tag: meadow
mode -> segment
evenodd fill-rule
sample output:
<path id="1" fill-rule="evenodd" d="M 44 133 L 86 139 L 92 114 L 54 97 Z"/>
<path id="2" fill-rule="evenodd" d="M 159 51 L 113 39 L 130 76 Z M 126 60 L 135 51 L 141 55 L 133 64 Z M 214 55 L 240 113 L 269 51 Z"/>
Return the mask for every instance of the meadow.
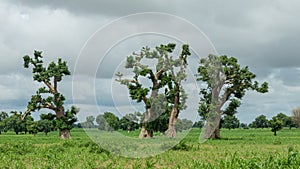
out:
<path id="1" fill-rule="evenodd" d="M 251 169 L 260 168 L 300 168 L 300 129 L 284 129 L 278 132 L 278 136 L 274 136 L 270 129 L 236 129 L 232 130 L 222 129 L 221 133 L 222 139 L 218 140 L 209 140 L 202 144 L 198 143 L 200 129 L 191 129 L 187 136 L 174 147 L 169 147 L 169 150 L 153 156 L 145 158 L 127 158 L 103 149 L 90 138 L 83 129 L 72 129 L 72 139 L 68 140 L 62 140 L 58 138 L 58 133 L 52 132 L 46 136 L 42 133 L 38 133 L 36 136 L 30 135 L 16 135 L 11 132 L 0 134 L 0 168 L 60 168 L 65 169 L 72 168 L 130 168 L 134 169 L 143 168 L 238 168 L 247 168 Z M 128 132 L 119 131 L 123 134 L 133 138 L 138 136 L 139 131 Z M 110 137 L 110 132 L 103 135 L 114 142 L 115 137 Z M 161 139 L 159 134 L 152 140 L 167 141 L 167 139 Z"/>

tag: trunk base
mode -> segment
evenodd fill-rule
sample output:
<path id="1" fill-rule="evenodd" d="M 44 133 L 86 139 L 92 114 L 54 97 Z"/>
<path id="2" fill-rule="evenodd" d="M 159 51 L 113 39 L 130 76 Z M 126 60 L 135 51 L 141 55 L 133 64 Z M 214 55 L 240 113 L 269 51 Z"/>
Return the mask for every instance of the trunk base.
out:
<path id="1" fill-rule="evenodd" d="M 177 135 L 176 130 L 174 126 L 171 127 L 169 127 L 168 132 L 168 137 L 172 138 L 176 138 L 176 133 Z"/>
<path id="2" fill-rule="evenodd" d="M 215 130 L 209 138 L 218 139 L 222 138 L 220 136 L 220 130 L 221 129 L 217 128 Z"/>
<path id="3" fill-rule="evenodd" d="M 59 137 L 62 139 L 70 139 L 71 138 L 71 134 L 69 129 L 63 129 L 65 130 L 60 130 L 59 133 Z"/>
<path id="4" fill-rule="evenodd" d="M 139 137 L 139 138 L 143 139 L 144 138 L 152 138 L 153 136 L 153 131 L 152 130 L 148 130 L 143 127 L 142 126 L 141 131 Z"/>

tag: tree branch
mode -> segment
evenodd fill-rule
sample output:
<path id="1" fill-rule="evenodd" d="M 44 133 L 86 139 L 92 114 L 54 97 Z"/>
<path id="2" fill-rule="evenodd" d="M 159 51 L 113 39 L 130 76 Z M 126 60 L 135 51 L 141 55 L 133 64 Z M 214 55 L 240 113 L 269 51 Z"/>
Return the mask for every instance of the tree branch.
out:
<path id="1" fill-rule="evenodd" d="M 51 90 L 53 94 L 57 94 L 57 90 L 55 90 L 55 89 L 50 82 L 46 81 L 44 81 L 44 84 Z"/>

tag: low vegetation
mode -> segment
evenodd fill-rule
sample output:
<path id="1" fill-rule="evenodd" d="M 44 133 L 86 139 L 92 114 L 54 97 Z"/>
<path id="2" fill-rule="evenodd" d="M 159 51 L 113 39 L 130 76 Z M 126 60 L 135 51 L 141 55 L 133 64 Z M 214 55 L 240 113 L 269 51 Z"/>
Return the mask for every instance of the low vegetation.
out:
<path id="1" fill-rule="evenodd" d="M 62 140 L 58 138 L 56 132 L 50 132 L 47 136 L 42 133 L 38 133 L 35 137 L 32 135 L 16 135 L 11 132 L 4 133 L 0 137 L 0 168 L 77 168 L 265 168 L 299 168 L 300 164 L 300 137 L 298 129 L 286 129 L 278 131 L 278 136 L 275 138 L 269 129 L 251 129 L 247 130 L 241 129 L 221 129 L 223 134 L 222 139 L 216 140 L 210 140 L 200 145 L 198 141 L 200 129 L 192 129 L 187 136 L 174 147 L 160 154 L 146 158 L 129 158 L 123 157 L 105 150 L 91 140 L 86 134 L 83 129 L 73 129 L 71 140 Z M 128 132 L 119 130 L 120 133 L 135 138 L 139 135 L 139 130 Z M 159 134 L 150 140 L 160 139 Z M 105 136 L 109 137 L 109 134 Z"/>

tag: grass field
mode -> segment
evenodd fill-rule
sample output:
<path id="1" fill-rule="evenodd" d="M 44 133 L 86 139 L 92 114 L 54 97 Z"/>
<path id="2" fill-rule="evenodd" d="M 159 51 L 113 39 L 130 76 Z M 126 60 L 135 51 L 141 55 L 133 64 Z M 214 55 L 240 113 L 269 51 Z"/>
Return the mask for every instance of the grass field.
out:
<path id="1" fill-rule="evenodd" d="M 151 157 L 143 158 L 127 158 L 110 152 L 100 147 L 90 139 L 90 138 L 83 129 L 72 129 L 72 140 L 61 140 L 57 137 L 58 133 L 52 132 L 46 137 L 42 132 L 35 136 L 31 135 L 15 135 L 12 133 L 3 133 L 0 137 L 0 168 L 60 168 L 64 169 L 71 168 L 159 168 L 241 168 L 265 168 L 300 168 L 300 130 L 296 129 L 291 130 L 287 129 L 278 132 L 278 136 L 274 136 L 270 129 L 251 129 L 247 130 L 241 129 L 229 130 L 221 129 L 222 140 L 209 140 L 202 144 L 197 143 L 200 131 L 199 129 L 192 129 L 182 142 L 169 150 Z M 166 142 L 171 141 L 156 135 L 154 139 L 148 141 Z M 120 133 L 132 138 L 137 137 L 139 131 L 129 133 L 125 132 Z M 106 133 L 101 135 L 107 140 L 111 139 L 113 143 L 115 138 L 110 136 L 111 133 Z"/>

